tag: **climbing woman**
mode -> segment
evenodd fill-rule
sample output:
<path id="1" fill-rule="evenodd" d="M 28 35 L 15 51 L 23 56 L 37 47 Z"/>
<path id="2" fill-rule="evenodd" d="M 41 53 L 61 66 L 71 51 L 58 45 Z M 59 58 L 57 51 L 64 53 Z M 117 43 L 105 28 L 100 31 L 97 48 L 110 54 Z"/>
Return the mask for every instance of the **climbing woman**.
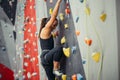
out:
<path id="1" fill-rule="evenodd" d="M 54 47 L 54 42 L 52 34 L 52 32 L 56 27 L 58 23 L 58 21 L 56 17 L 57 17 L 59 9 L 60 4 L 62 0 L 57 0 L 57 1 L 53 10 L 53 12 L 50 17 L 46 18 L 44 18 L 41 20 L 41 24 L 39 34 L 40 44 L 42 51 L 40 58 L 41 58 L 41 63 L 43 67 L 44 68 L 48 78 L 48 80 L 55 80 L 55 76 L 60 76 L 62 75 L 62 71 L 61 73 L 59 69 L 60 65 L 60 61 L 63 54 L 62 48 L 63 47 L 59 46 Z"/>

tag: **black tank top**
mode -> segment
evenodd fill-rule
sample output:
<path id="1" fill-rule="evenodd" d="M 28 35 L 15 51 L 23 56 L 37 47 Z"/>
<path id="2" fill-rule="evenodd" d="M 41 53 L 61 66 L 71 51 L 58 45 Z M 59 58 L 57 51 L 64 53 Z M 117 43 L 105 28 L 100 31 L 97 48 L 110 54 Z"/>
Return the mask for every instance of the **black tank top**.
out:
<path id="1" fill-rule="evenodd" d="M 47 50 L 45 49 L 50 50 L 53 48 L 54 48 L 54 43 L 53 36 L 49 37 L 51 38 L 45 39 L 41 39 L 40 37 L 40 43 L 42 51 L 43 50 Z"/>

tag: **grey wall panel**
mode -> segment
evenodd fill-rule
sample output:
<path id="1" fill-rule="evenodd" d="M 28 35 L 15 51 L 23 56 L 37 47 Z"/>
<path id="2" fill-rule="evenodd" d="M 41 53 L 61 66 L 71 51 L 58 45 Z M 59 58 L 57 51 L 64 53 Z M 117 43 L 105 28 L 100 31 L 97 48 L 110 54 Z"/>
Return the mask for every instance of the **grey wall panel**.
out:
<path id="1" fill-rule="evenodd" d="M 0 26 L 1 30 L 0 28 L 1 32 L 0 30 L 1 34 L 0 33 L 1 37 L 0 35 L 1 43 L 1 45 L 0 56 L 1 54 L 0 58 L 1 56 L 0 60 L 1 58 L 0 62 L 5 65 L 9 68 L 13 70 L 14 70 L 14 68 L 12 64 L 14 64 L 13 57 L 15 53 L 15 45 L 14 41 L 13 37 L 14 39 L 13 34 L 13 26 L 11 22 L 4 12 L 2 8 L 0 6 Z M 3 47 L 5 47 L 5 51 L 2 50 Z"/>
<path id="2" fill-rule="evenodd" d="M 4 61 L 8 60 L 6 61 L 11 62 L 8 64 L 10 64 L 9 68 L 13 70 L 14 70 L 14 65 L 13 67 L 14 62 L 13 57 L 14 59 L 15 51 L 15 45 L 13 35 L 13 29 L 10 27 L 14 27 L 13 26 L 9 24 L 4 22 L 5 21 L 1 21 L 1 26 L 2 24 L 1 28 L 2 27 L 1 31 L 2 29 L 2 33 L 4 37 L 3 36 L 4 40 L 7 53 L 6 59 L 4 56 L 3 56 L 6 60 Z M 2 64 L 6 64 L 8 63 L 4 63 Z M 7 56 L 8 56 L 8 57 L 7 58 Z"/>
<path id="3" fill-rule="evenodd" d="M 24 43 L 23 45 L 24 41 L 24 12 L 25 4 L 26 0 L 18 0 L 17 4 L 16 13 L 15 24 L 14 28 L 15 26 L 16 36 L 16 43 L 15 41 L 16 47 L 16 52 L 14 56 L 14 59 L 16 62 L 14 70 L 15 74 L 15 78 L 21 80 L 23 80 L 24 76 L 22 73 L 23 73 L 23 61 L 24 47 Z"/>
<path id="4" fill-rule="evenodd" d="M 0 22 L 0 63 L 3 64 L 9 68 L 11 68 L 9 59 L 6 47 L 6 44 L 4 38 L 2 27 L 3 26 L 1 22 L 1 19 Z"/>
<path id="5" fill-rule="evenodd" d="M 109 2 L 106 0 L 102 0 L 98 1 L 87 0 L 87 4 L 89 5 L 91 13 L 89 17 L 88 15 L 86 19 L 85 7 L 84 3 L 82 3 L 78 0 L 76 1 L 70 0 L 71 5 L 71 9 L 73 13 L 73 17 L 75 25 L 76 30 L 80 30 L 81 34 L 77 39 L 79 40 L 79 44 L 82 56 L 82 58 L 84 58 L 89 61 L 84 65 L 85 72 L 88 77 L 89 74 L 89 76 L 88 80 L 96 80 L 98 79 L 98 75 L 99 71 L 98 71 L 100 66 L 100 62 L 98 63 L 94 62 L 91 56 L 94 51 L 100 51 L 100 43 L 98 40 L 98 38 L 96 32 L 97 31 L 98 34 L 101 41 L 102 47 L 102 52 L 104 56 L 102 69 L 102 73 L 101 78 L 100 80 L 119 80 L 118 77 L 119 76 L 118 71 L 119 71 L 118 68 L 118 54 L 119 54 L 118 50 L 118 46 L 119 42 L 117 42 L 117 30 L 119 31 L 119 23 L 118 26 L 117 27 L 116 21 L 116 17 L 118 17 L 118 24 L 119 22 L 119 15 L 117 15 L 116 14 L 116 1 L 114 0 L 109 0 Z M 86 36 L 90 37 L 91 38 L 93 42 L 91 46 L 89 47 L 85 44 L 84 40 Z M 103 10 L 107 15 L 106 21 L 104 22 L 101 21 L 99 17 Z M 78 23 L 76 23 L 76 17 L 79 17 L 79 19 Z M 117 14 L 120 12 L 119 11 L 119 7 L 118 5 L 117 7 Z M 89 59 L 87 56 L 85 55 L 89 55 Z M 117 1 L 117 3 L 119 6 L 118 2 L 120 1 Z M 95 27 L 96 29 L 96 31 L 95 32 Z"/>
<path id="6" fill-rule="evenodd" d="M 74 74 L 78 74 L 78 73 L 82 75 L 84 80 L 86 80 L 85 76 L 82 62 L 81 55 L 79 47 L 77 38 L 75 32 L 75 28 L 73 20 L 73 18 L 72 14 L 75 14 L 72 12 L 71 11 L 70 15 L 66 15 L 65 13 L 66 5 L 67 0 L 63 0 L 60 6 L 59 13 L 62 13 L 64 14 L 64 19 L 63 21 L 59 20 L 59 24 L 58 26 L 60 27 L 56 28 L 59 30 L 59 34 L 58 39 L 56 39 L 57 41 L 56 42 L 57 46 L 59 44 L 60 46 L 60 43 L 61 39 L 64 35 L 66 39 L 66 43 L 62 46 L 66 47 L 70 47 L 70 50 L 72 50 L 72 47 L 75 46 L 77 47 L 76 52 L 74 55 L 71 51 L 70 53 L 70 57 L 68 58 L 64 57 L 62 61 L 61 60 L 62 66 L 61 64 L 62 70 L 64 73 L 65 74 L 67 75 L 67 80 L 71 80 L 72 75 Z M 53 1 L 53 3 L 50 3 L 48 0 L 47 3 L 47 11 L 49 16 L 50 16 L 49 11 L 52 7 L 53 10 L 56 2 L 57 1 Z M 69 28 L 68 26 L 68 29 L 65 29 L 64 27 L 64 24 L 68 24 Z M 59 18 L 59 14 L 58 15 L 58 20 Z"/>
<path id="7" fill-rule="evenodd" d="M 118 41 L 118 45 L 117 43 L 118 47 L 118 62 L 119 60 L 118 64 L 119 70 L 119 75 L 118 73 L 119 77 L 119 80 L 120 80 L 120 41 L 119 43 L 120 39 L 120 35 L 119 37 L 120 33 L 120 4 L 119 6 L 120 0 L 116 0 L 116 12 L 117 24 L 117 35 L 118 39 L 117 37 Z"/>

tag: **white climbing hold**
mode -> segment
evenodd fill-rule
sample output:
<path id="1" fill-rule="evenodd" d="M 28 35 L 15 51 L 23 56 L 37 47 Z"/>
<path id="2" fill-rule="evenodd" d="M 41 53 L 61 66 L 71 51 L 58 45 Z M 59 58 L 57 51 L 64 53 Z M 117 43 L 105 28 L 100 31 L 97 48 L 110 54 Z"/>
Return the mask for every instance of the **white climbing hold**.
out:
<path id="1" fill-rule="evenodd" d="M 32 78 L 31 77 L 31 73 L 29 71 L 27 74 L 28 79 Z"/>

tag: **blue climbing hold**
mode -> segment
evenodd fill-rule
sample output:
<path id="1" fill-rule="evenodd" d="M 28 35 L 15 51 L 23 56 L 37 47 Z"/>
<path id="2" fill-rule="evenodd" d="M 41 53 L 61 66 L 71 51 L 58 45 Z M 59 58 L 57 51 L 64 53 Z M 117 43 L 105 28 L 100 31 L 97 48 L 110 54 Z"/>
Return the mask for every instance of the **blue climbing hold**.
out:
<path id="1" fill-rule="evenodd" d="M 85 0 L 80 0 L 81 3 L 85 2 L 83 1 Z"/>
<path id="2" fill-rule="evenodd" d="M 76 20 L 76 24 L 78 22 L 79 18 L 77 15 Z"/>
<path id="3" fill-rule="evenodd" d="M 6 48 L 4 47 L 2 47 L 2 51 L 6 51 Z"/>
<path id="4" fill-rule="evenodd" d="M 76 48 L 77 50 L 76 46 L 73 46 L 71 50 L 74 55 L 76 52 Z"/>
<path id="5" fill-rule="evenodd" d="M 83 80 L 83 76 L 81 74 L 77 74 L 77 80 Z"/>

